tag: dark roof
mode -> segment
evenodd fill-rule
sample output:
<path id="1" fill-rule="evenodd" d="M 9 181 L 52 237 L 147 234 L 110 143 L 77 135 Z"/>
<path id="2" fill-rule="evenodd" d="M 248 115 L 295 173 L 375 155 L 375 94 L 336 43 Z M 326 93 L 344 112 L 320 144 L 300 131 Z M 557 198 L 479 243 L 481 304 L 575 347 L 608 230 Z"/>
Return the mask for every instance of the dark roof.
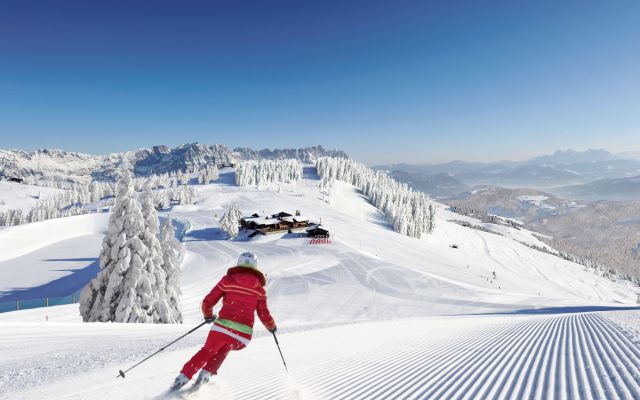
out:
<path id="1" fill-rule="evenodd" d="M 327 229 L 319 227 L 313 227 L 315 228 L 308 229 L 307 232 L 317 233 L 320 232 L 329 233 L 329 231 Z"/>

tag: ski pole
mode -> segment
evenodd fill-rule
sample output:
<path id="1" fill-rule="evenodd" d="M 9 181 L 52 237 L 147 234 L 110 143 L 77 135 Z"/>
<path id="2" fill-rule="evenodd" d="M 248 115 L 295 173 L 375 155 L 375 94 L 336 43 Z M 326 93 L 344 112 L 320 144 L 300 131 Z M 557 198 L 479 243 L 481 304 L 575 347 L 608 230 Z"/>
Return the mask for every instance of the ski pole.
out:
<path id="1" fill-rule="evenodd" d="M 273 336 L 283 362 L 285 369 L 285 370 L 288 374 L 288 369 L 284 358 L 278 341 L 275 331 L 272 331 Z"/>
<path id="2" fill-rule="evenodd" d="M 125 378 L 125 374 L 131 370 L 149 359 L 164 350 L 168 347 L 195 331 L 204 325 L 208 323 L 208 321 L 204 321 L 199 325 L 189 331 L 183 335 L 171 342 L 166 345 L 160 349 L 139 362 L 131 367 L 124 371 L 120 370 L 118 375 L 116 378 L 120 377 Z"/>

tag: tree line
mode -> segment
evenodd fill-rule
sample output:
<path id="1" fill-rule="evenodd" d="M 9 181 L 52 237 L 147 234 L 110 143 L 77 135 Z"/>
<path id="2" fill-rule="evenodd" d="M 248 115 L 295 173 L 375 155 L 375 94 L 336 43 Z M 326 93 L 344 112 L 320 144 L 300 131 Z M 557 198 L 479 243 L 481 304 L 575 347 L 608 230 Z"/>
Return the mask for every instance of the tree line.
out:
<path id="1" fill-rule="evenodd" d="M 264 160 L 246 161 L 239 164 L 236 169 L 235 176 L 235 183 L 239 186 L 253 186 L 262 187 L 271 184 L 280 182 L 285 183 L 295 182 L 301 180 L 303 175 L 303 165 L 299 160 L 293 159 L 285 159 L 283 160 Z"/>
<path id="2" fill-rule="evenodd" d="M 423 193 L 414 191 L 406 184 L 400 183 L 381 171 L 375 171 L 358 162 L 349 159 L 326 157 L 318 158 L 316 165 L 318 174 L 322 179 L 321 184 L 324 190 L 331 190 L 332 184 L 330 179 L 335 179 L 352 185 L 358 188 L 369 198 L 373 205 L 382 212 L 395 231 L 411 237 L 420 238 L 423 234 L 432 232 L 435 228 L 435 208 L 428 196 Z"/>

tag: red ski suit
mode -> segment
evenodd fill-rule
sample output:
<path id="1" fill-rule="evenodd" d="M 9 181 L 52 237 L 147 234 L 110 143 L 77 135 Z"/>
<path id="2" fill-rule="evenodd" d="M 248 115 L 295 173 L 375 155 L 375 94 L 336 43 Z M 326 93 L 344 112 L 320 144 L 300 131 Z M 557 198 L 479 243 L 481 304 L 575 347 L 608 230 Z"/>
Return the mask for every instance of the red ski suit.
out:
<path id="1" fill-rule="evenodd" d="M 221 298 L 223 306 L 212 327 L 205 344 L 184 366 L 181 372 L 190 379 L 202 368 L 215 375 L 230 350 L 239 350 L 245 347 L 249 342 L 253 334 L 254 315 L 257 311 L 258 316 L 265 327 L 269 330 L 274 329 L 276 325 L 268 310 L 266 293 L 264 287 L 266 282 L 263 274 L 257 270 L 245 267 L 233 267 L 228 270 L 226 274 L 203 300 L 202 305 L 202 311 L 205 317 L 209 318 L 213 317 L 213 308 Z"/>

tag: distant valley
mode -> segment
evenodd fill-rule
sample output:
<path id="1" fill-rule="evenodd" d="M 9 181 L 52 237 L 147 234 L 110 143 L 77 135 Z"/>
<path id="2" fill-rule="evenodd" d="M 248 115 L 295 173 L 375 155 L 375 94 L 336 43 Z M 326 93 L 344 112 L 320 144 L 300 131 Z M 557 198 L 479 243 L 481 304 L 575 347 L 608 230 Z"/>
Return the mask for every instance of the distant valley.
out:
<path id="1" fill-rule="evenodd" d="M 589 150 L 582 152 L 567 150 L 518 162 L 507 161 L 483 163 L 477 162 L 455 161 L 449 163 L 424 165 L 400 164 L 378 165 L 375 169 L 387 171 L 400 171 L 410 174 L 402 178 L 409 184 L 431 180 L 445 182 L 441 185 L 431 185 L 431 193 L 435 198 L 452 197 L 467 190 L 465 188 L 481 185 L 490 185 L 511 188 L 531 188 L 543 190 L 571 199 L 604 200 L 621 200 L 640 199 L 640 160 L 629 154 L 616 155 L 604 150 Z M 443 177 L 428 178 L 442 174 L 448 175 L 450 178 L 447 183 Z M 458 187 L 461 191 L 452 194 L 452 187 Z M 452 186 L 452 179 L 458 182 Z"/>

